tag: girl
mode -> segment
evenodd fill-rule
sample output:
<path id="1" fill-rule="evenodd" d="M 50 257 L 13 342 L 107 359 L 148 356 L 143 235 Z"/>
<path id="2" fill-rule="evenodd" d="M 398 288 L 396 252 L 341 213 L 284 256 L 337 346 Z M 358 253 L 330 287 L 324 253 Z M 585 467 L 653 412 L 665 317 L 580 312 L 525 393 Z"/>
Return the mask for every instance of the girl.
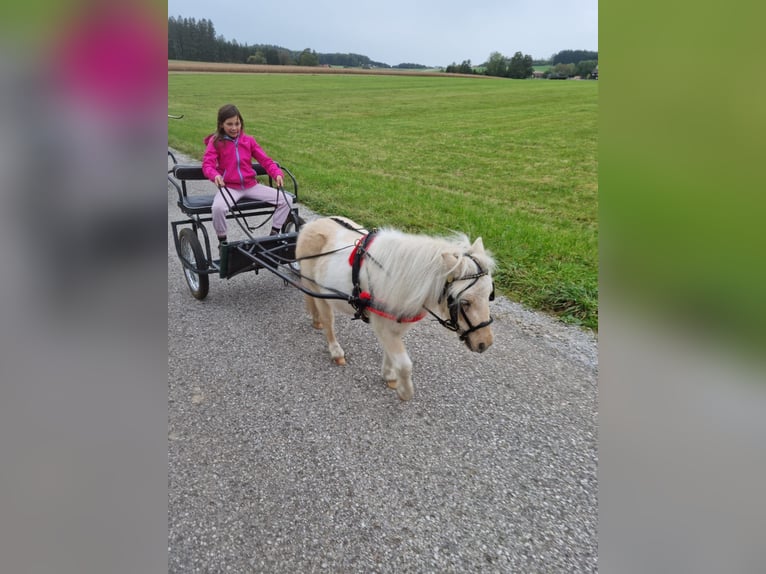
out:
<path id="1" fill-rule="evenodd" d="M 206 149 L 203 157 L 202 168 L 204 175 L 218 187 L 225 186 L 230 190 L 232 197 L 224 197 L 225 190 L 216 194 L 212 207 L 212 218 L 213 226 L 220 242 L 226 241 L 227 228 L 226 213 L 229 207 L 226 200 L 236 202 L 245 197 L 273 204 L 276 208 L 273 217 L 271 235 L 277 235 L 289 215 L 292 205 L 290 196 L 258 182 L 251 164 L 252 160 L 257 161 L 267 172 L 280 189 L 283 185 L 283 173 L 279 167 L 264 151 L 252 136 L 244 133 L 244 121 L 237 107 L 230 103 L 219 108 L 217 122 L 217 131 L 205 138 Z"/>

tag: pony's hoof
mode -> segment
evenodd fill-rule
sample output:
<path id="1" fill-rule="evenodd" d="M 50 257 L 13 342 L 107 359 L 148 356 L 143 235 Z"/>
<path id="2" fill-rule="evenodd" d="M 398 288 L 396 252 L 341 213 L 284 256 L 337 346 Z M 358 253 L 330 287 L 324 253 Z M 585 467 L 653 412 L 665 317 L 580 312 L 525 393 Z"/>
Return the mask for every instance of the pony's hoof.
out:
<path id="1" fill-rule="evenodd" d="M 315 321 L 313 322 L 312 323 L 312 327 L 315 329 L 319 330 L 323 329 L 323 325 L 321 322 Z"/>
<path id="2" fill-rule="evenodd" d="M 338 358 L 333 358 L 333 362 L 337 365 L 341 366 L 346 365 L 346 361 L 344 357 L 336 357 Z"/>
<path id="3" fill-rule="evenodd" d="M 390 380 L 386 381 L 388 387 L 392 389 L 396 389 L 398 385 L 398 381 L 396 380 Z"/>

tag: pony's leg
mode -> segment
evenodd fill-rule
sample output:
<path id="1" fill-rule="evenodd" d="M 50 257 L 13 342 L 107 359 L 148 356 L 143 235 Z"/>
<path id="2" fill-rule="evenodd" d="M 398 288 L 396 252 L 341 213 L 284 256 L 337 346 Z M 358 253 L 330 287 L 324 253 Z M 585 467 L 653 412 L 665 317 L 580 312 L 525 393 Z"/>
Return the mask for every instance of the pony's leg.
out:
<path id="1" fill-rule="evenodd" d="M 393 362 L 386 349 L 383 349 L 383 363 L 382 372 L 383 378 L 386 382 L 390 388 L 396 388 L 398 384 L 396 374 L 394 367 Z"/>
<path id="2" fill-rule="evenodd" d="M 322 330 L 323 326 L 319 316 L 319 312 L 317 308 L 316 302 L 316 298 L 308 295 L 304 294 L 305 307 L 308 313 L 311 315 L 313 328 Z"/>
<path id="3" fill-rule="evenodd" d="M 414 391 L 411 377 L 412 371 L 412 362 L 404 346 L 402 336 L 408 329 L 385 319 L 378 320 L 371 318 L 373 329 L 383 349 L 384 356 L 383 361 L 383 377 L 390 388 L 395 388 L 400 399 L 407 400 L 412 398 Z"/>
<path id="4" fill-rule="evenodd" d="M 334 312 L 331 305 L 323 299 L 315 298 L 314 303 L 317 313 L 316 318 L 318 318 L 320 326 L 323 326 L 324 332 L 328 345 L 328 349 L 335 364 L 342 365 L 346 365 L 345 353 L 336 338 L 334 330 Z"/>

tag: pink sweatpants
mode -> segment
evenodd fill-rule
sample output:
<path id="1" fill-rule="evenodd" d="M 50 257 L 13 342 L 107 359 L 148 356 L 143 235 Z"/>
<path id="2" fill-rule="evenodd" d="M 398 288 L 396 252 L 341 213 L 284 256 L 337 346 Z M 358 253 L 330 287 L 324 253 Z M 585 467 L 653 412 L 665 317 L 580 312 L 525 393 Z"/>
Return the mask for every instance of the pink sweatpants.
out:
<path id="1" fill-rule="evenodd" d="M 292 199 L 290 195 L 282 193 L 271 187 L 259 183 L 255 186 L 244 190 L 228 189 L 235 203 L 244 197 L 269 203 L 276 206 L 272 222 L 272 227 L 281 228 L 287 218 L 292 207 Z M 229 210 L 227 202 L 231 203 L 231 199 L 225 190 L 219 190 L 214 199 L 212 206 L 212 223 L 218 237 L 227 236 L 227 221 L 225 216 Z"/>

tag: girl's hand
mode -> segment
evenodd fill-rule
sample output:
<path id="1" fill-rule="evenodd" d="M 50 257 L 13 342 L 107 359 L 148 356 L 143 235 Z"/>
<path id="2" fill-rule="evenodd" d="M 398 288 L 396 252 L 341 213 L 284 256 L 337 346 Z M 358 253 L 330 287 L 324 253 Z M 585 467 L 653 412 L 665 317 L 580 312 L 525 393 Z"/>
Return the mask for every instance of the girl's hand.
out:
<path id="1" fill-rule="evenodd" d="M 278 188 L 280 188 L 284 187 L 284 182 L 283 177 L 282 175 L 278 175 L 275 180 Z"/>
<path id="2" fill-rule="evenodd" d="M 214 180 L 215 185 L 219 187 L 223 187 L 224 185 L 224 181 L 222 176 L 221 175 L 217 175 Z"/>

